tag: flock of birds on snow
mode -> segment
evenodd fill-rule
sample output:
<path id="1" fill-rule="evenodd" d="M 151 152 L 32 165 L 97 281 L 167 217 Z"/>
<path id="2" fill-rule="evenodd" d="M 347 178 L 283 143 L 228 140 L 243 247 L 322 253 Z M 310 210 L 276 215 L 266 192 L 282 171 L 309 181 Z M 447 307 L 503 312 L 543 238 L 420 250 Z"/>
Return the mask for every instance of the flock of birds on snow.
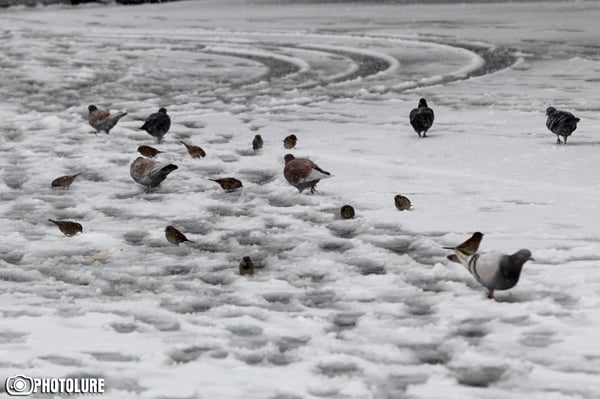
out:
<path id="1" fill-rule="evenodd" d="M 468 239 L 456 247 L 443 247 L 455 252 L 447 257 L 451 261 L 462 264 L 481 285 L 487 289 L 487 297 L 493 299 L 495 290 L 507 290 L 515 286 L 519 279 L 523 265 L 529 260 L 533 260 L 531 252 L 527 249 L 522 249 L 512 254 L 505 254 L 497 252 L 479 253 L 478 250 L 483 237 L 482 232 L 476 232 Z M 133 180 L 146 188 L 146 193 L 159 186 L 178 166 L 171 163 L 159 162 L 152 159 L 162 152 L 150 146 L 144 145 L 138 147 L 138 151 L 142 156 L 134 160 L 130 167 L 130 174 Z M 322 179 L 332 177 L 331 173 L 322 169 L 310 159 L 295 157 L 291 154 L 285 154 L 283 174 L 288 183 L 298 189 L 300 193 L 306 189 L 315 192 L 317 183 Z M 569 112 L 559 110 L 549 106 L 546 111 L 547 118 L 546 127 L 557 136 L 557 144 L 566 144 L 568 137 L 576 130 L 579 119 Z M 434 111 L 429 108 L 425 99 L 421 98 L 418 104 L 409 114 L 410 123 L 419 137 L 425 137 L 434 122 Z M 88 123 L 95 129 L 94 134 L 103 131 L 107 134 L 127 112 L 111 113 L 106 110 L 99 109 L 94 105 L 89 105 Z M 148 116 L 140 128 L 156 138 L 159 145 L 171 126 L 171 120 L 165 108 L 160 108 L 157 112 Z M 53 223 L 67 236 L 72 236 L 83 231 L 82 225 L 73 221 L 48 219 Z M 193 242 L 173 226 L 165 227 L 165 237 L 170 243 L 178 245 L 184 242 Z M 219 184 L 224 191 L 228 192 L 237 190 L 243 186 L 241 181 L 233 177 L 226 177 L 211 180 Z M 52 181 L 51 186 L 67 189 L 81 173 L 72 175 L 62 176 Z M 246 255 L 239 264 L 240 275 L 254 274 L 254 267 L 251 258 Z M 202 148 L 181 141 L 192 158 L 204 158 L 206 154 Z M 396 209 L 401 210 L 411 209 L 411 201 L 403 195 L 396 195 L 394 198 Z M 344 205 L 340 211 L 341 218 L 350 219 L 355 216 L 355 209 L 350 205 Z M 298 139 L 292 134 L 283 139 L 283 144 L 286 149 L 294 148 Z M 254 151 L 260 150 L 264 143 L 261 135 L 256 135 L 251 143 Z"/>

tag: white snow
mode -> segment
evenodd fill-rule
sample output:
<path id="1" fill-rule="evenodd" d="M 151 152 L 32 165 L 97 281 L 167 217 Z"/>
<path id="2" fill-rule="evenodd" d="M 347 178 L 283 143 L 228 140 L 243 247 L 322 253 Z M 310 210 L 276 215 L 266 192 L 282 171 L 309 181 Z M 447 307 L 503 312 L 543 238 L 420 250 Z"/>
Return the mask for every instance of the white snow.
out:
<path id="1" fill-rule="evenodd" d="M 259 2 L 206 0 L 126 7 L 113 4 L 2 9 L 0 32 L 0 197 L 0 377 L 23 374 L 35 377 L 104 376 L 108 398 L 496 398 L 593 399 L 600 396 L 600 224 L 598 72 L 600 68 L 599 25 L 600 5 L 594 1 L 492 4 L 419 4 Z M 447 262 L 445 246 L 459 244 L 477 230 L 485 234 L 480 250 L 510 252 L 530 248 L 536 261 L 526 263 L 519 285 L 491 301 L 462 265 Z M 166 151 L 156 159 L 180 166 L 149 195 L 129 177 L 129 166 L 144 143 Z M 299 193 L 282 178 L 284 154 L 308 157 L 335 176 L 319 182 L 317 194 Z M 545 127 L 545 108 L 552 105 L 582 118 L 578 128 L 563 147 Z M 109 134 L 92 135 L 86 119 L 88 104 L 129 113 Z M 426 139 L 419 139 L 408 123 L 408 114 L 424 96 L 435 112 L 435 122 Z M 161 106 L 166 107 L 173 123 L 161 146 L 138 126 Z M 83 224 L 83 235 L 64 237 L 48 218 L 73 220 Z M 171 223 L 195 242 L 174 246 L 164 238 L 164 228 Z M 244 188 L 228 194 L 208 178 L 231 176 L 242 180 Z M 49 187 L 55 177 L 83 172 L 67 191 Z M 238 265 L 243 256 L 251 256 L 256 268 L 255 276 L 239 276 Z M 180 140 L 202 147 L 208 155 L 202 159 L 190 158 Z M 395 194 L 408 195 L 414 207 L 399 213 L 394 206 Z M 480 75 L 477 70 L 490 66 L 484 48 L 493 49 L 500 66 Z M 350 203 L 358 213 L 353 220 L 341 220 L 339 210 Z M 295 150 L 283 149 L 282 139 L 292 133 L 299 138 Z M 261 134 L 266 145 L 255 154 L 250 145 L 255 134 Z"/>

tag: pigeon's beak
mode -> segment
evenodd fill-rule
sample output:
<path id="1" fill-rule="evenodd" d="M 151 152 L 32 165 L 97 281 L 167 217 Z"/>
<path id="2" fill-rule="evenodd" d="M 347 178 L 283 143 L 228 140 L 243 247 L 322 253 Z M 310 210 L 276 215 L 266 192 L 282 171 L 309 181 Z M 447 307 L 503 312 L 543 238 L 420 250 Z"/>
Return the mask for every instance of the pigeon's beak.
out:
<path id="1" fill-rule="evenodd" d="M 529 257 L 528 260 L 531 261 L 535 262 L 535 259 L 533 257 Z"/>

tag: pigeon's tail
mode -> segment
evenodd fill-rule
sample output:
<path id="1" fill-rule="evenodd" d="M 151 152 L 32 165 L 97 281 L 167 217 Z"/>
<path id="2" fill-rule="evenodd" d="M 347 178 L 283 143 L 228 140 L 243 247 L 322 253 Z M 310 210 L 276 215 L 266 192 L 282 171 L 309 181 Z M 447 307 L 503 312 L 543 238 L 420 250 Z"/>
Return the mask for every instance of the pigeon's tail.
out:
<path id="1" fill-rule="evenodd" d="M 165 166 L 160 169 L 159 174 L 163 174 L 165 177 L 170 173 L 175 170 L 178 169 L 178 166 L 173 164 L 170 164 Z"/>
<path id="2" fill-rule="evenodd" d="M 315 180 L 328 178 L 332 177 L 331 173 L 324 170 L 317 166 L 316 166 L 314 167 L 313 167 L 310 173 L 306 179 L 303 180 L 306 181 L 313 181 Z"/>
<path id="3" fill-rule="evenodd" d="M 48 219 L 48 221 L 54 223 L 54 224 L 58 224 L 56 220 L 50 219 Z"/>

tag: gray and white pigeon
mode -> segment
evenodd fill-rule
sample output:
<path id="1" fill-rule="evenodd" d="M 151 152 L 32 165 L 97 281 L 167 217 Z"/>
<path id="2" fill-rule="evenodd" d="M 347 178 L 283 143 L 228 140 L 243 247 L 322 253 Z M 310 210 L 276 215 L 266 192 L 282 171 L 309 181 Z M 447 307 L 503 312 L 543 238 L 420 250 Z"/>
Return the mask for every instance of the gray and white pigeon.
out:
<path id="1" fill-rule="evenodd" d="M 548 107 L 546 111 L 547 118 L 546 125 L 549 130 L 557 136 L 557 144 L 561 144 L 563 143 L 560 139 L 560 135 L 564 138 L 564 144 L 567 144 L 567 137 L 571 135 L 577 128 L 577 123 L 581 120 L 568 111 L 562 111 L 558 110 L 553 107 Z"/>
<path id="2" fill-rule="evenodd" d="M 427 132 L 431 127 L 434 121 L 434 113 L 432 109 L 428 107 L 426 100 L 422 97 L 419 101 L 418 107 L 412 110 L 409 115 L 410 123 L 415 131 L 419 137 L 426 137 Z"/>
<path id="3" fill-rule="evenodd" d="M 160 144 L 164 135 L 168 132 L 171 125 L 171 120 L 165 108 L 160 108 L 157 112 L 152 114 L 146 118 L 145 123 L 138 129 L 144 130 L 157 139 L 157 142 Z"/>
<path id="4" fill-rule="evenodd" d="M 127 112 L 121 112 L 112 114 L 108 111 L 99 109 L 94 105 L 89 105 L 88 108 L 89 113 L 88 116 L 88 122 L 96 131 L 91 133 L 97 134 L 98 132 L 103 131 L 107 134 L 109 134 L 110 130 L 117 124 L 119 120 L 127 114 Z"/>
<path id="5" fill-rule="evenodd" d="M 154 188 L 160 185 L 172 171 L 178 168 L 176 165 L 165 162 L 159 162 L 141 157 L 139 157 L 131 163 L 130 174 L 134 181 L 142 185 L 147 187 L 146 192 L 149 192 Z"/>
<path id="6" fill-rule="evenodd" d="M 332 177 L 330 172 L 325 171 L 309 159 L 300 158 L 296 158 L 291 154 L 286 154 L 284 158 L 285 162 L 285 165 L 283 173 L 285 178 L 291 185 L 295 187 L 301 192 L 306 188 L 310 188 L 312 194 L 314 193 L 316 184 L 322 179 Z"/>
<path id="7" fill-rule="evenodd" d="M 508 290 L 516 285 L 519 279 L 524 263 L 529 260 L 533 260 L 531 252 L 527 249 L 522 249 L 511 255 L 495 252 L 470 254 L 466 251 L 458 249 L 454 249 L 458 261 L 466 267 L 479 283 L 487 289 L 487 298 L 494 299 L 494 290 Z"/>

